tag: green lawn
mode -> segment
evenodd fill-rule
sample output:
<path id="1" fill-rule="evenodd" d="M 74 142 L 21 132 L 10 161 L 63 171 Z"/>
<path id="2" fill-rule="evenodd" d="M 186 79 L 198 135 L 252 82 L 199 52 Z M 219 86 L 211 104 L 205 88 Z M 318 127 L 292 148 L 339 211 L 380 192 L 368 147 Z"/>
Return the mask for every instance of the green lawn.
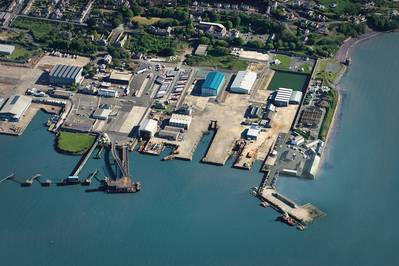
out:
<path id="1" fill-rule="evenodd" d="M 189 65 L 192 66 L 202 66 L 220 68 L 224 69 L 228 69 L 238 71 L 247 69 L 248 63 L 234 56 L 230 55 L 225 55 L 227 56 L 191 56 L 187 58 L 185 62 Z"/>
<path id="2" fill-rule="evenodd" d="M 86 134 L 82 133 L 78 133 L 66 132 L 64 131 L 59 134 L 57 142 L 57 148 L 58 148 L 62 151 L 64 151 L 70 153 L 80 154 L 85 152 L 92 146 L 94 142 L 96 137 L 93 135 Z"/>
<path id="3" fill-rule="evenodd" d="M 291 72 L 280 71 L 276 71 L 268 87 L 268 90 L 276 90 L 279 88 L 287 88 L 298 91 L 302 91 L 309 77 L 309 75 Z"/>
<path id="4" fill-rule="evenodd" d="M 32 53 L 23 47 L 19 46 L 16 46 L 14 52 L 8 57 L 15 60 L 26 59 L 30 57 Z"/>
<path id="5" fill-rule="evenodd" d="M 278 65 L 273 64 L 271 67 L 272 69 L 277 70 L 284 70 L 289 71 L 290 69 L 290 65 L 293 60 L 290 56 L 278 54 L 277 54 L 273 56 L 273 60 L 274 60 L 278 59 L 281 63 Z"/>

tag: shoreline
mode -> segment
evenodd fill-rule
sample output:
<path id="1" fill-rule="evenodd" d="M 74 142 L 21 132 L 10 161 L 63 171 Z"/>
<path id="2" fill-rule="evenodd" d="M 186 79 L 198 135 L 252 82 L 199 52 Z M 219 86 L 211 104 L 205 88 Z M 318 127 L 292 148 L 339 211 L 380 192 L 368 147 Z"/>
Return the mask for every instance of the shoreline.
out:
<path id="1" fill-rule="evenodd" d="M 360 43 L 379 36 L 386 33 L 397 32 L 399 31 L 382 32 L 370 31 L 356 38 L 350 38 L 344 41 L 339 50 L 334 57 L 337 61 L 342 62 L 348 58 L 352 50 Z M 338 94 L 338 99 L 336 107 L 333 116 L 329 131 L 328 132 L 325 143 L 328 148 L 328 145 L 333 136 L 336 132 L 338 124 L 337 123 L 337 118 L 341 111 L 342 103 L 343 105 L 342 88 L 340 83 L 344 75 L 347 73 L 349 66 L 342 64 L 342 68 L 340 72 L 335 80 L 333 85 Z M 328 152 L 324 158 L 325 160 L 328 155 Z"/>

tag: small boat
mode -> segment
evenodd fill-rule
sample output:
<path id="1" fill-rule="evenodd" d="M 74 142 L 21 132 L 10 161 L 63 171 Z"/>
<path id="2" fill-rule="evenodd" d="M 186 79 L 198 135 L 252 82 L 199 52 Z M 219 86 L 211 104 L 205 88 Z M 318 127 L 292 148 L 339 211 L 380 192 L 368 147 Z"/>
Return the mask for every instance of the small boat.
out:
<path id="1" fill-rule="evenodd" d="M 303 231 L 306 229 L 306 226 L 302 224 L 298 224 L 297 227 L 298 230 Z"/>
<path id="2" fill-rule="evenodd" d="M 289 225 L 290 226 L 294 226 L 296 223 L 294 219 L 290 217 L 287 213 L 284 213 L 284 214 L 280 216 L 280 220 L 285 223 Z"/>
<path id="3" fill-rule="evenodd" d="M 265 208 L 270 206 L 270 204 L 266 203 L 268 202 L 263 201 L 260 203 L 260 207 L 261 206 Z"/>

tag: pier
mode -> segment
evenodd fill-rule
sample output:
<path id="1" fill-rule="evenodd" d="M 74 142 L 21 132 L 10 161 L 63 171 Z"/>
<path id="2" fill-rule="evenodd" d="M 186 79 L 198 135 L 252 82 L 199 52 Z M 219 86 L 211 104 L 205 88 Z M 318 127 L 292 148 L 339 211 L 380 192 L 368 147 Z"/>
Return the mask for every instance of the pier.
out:
<path id="1" fill-rule="evenodd" d="M 123 144 L 120 148 L 120 154 L 118 154 L 117 148 L 115 143 L 111 143 L 111 154 L 120 172 L 120 178 L 116 177 L 115 180 L 108 178 L 105 181 L 105 191 L 108 193 L 133 193 L 137 192 L 141 190 L 141 186 L 140 182 L 133 182 L 132 178 L 130 174 L 130 169 L 128 153 L 128 146 Z"/>
<path id="2" fill-rule="evenodd" d="M 99 142 L 99 140 L 98 136 L 97 136 L 95 141 L 92 146 L 81 159 L 78 163 L 74 170 L 73 171 L 70 176 L 78 176 L 81 171 L 87 162 L 93 152 L 96 148 Z"/>
<path id="3" fill-rule="evenodd" d="M 306 226 L 313 222 L 317 218 L 325 216 L 326 214 L 314 206 L 309 203 L 304 205 L 299 205 L 277 192 L 274 188 L 270 187 L 264 187 L 257 193 L 259 198 L 263 201 L 268 203 L 272 207 L 279 212 L 295 220 L 297 224 L 302 226 Z"/>
<path id="4" fill-rule="evenodd" d="M 0 184 L 7 180 L 11 179 L 15 177 L 15 174 L 13 173 L 8 176 L 0 180 Z"/>
<path id="5" fill-rule="evenodd" d="M 98 174 L 98 170 L 97 168 L 94 172 L 89 175 L 86 179 L 81 182 L 81 184 L 86 186 L 90 185 L 93 178 L 94 177 Z"/>
<path id="6" fill-rule="evenodd" d="M 20 185 L 25 186 L 30 186 L 32 185 L 34 180 L 42 176 L 40 175 L 42 174 L 37 174 L 32 177 L 28 179 L 23 183 Z"/>

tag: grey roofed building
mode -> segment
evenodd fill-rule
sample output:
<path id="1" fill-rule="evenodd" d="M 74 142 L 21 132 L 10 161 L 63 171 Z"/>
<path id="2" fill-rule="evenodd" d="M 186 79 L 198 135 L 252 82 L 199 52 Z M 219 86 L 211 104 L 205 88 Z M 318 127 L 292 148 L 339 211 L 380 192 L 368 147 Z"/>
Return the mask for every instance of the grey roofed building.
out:
<path id="1" fill-rule="evenodd" d="M 64 85 L 69 86 L 76 84 L 80 84 L 82 80 L 82 73 L 83 69 L 82 67 L 66 65 L 58 64 L 53 67 L 49 74 L 49 82 L 52 84 L 62 86 Z"/>
<path id="2" fill-rule="evenodd" d="M 22 117 L 31 104 L 31 98 L 28 97 L 23 95 L 12 95 L 4 105 L 0 111 L 0 120 L 10 121 L 14 122 L 18 122 Z"/>
<path id="3" fill-rule="evenodd" d="M 302 95 L 303 95 L 301 91 L 293 91 L 290 98 L 289 103 L 292 104 L 300 104 L 302 99 Z"/>

